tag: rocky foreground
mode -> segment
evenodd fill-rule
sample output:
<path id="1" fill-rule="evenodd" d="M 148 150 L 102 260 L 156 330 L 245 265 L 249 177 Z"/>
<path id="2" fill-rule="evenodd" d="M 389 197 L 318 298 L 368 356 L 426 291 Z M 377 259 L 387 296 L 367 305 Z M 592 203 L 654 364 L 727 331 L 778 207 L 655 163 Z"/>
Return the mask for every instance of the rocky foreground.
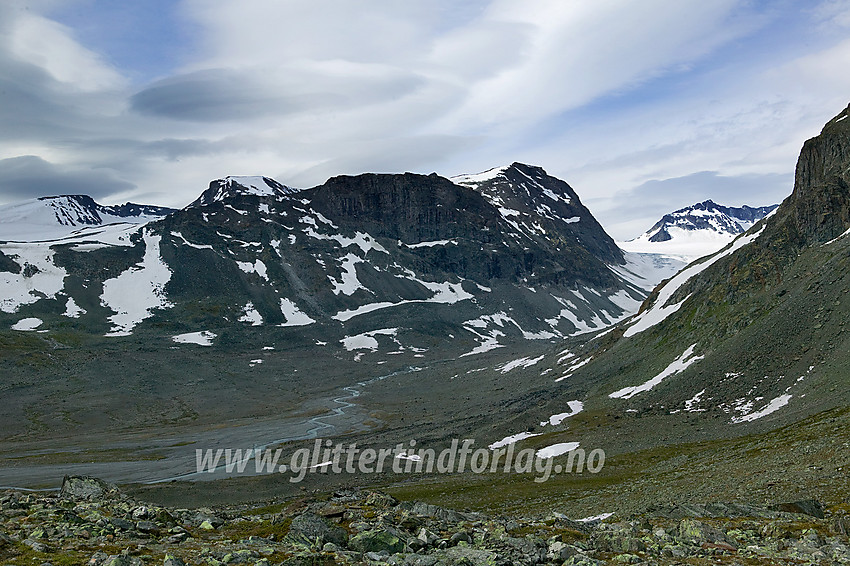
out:
<path id="1" fill-rule="evenodd" d="M 349 490 L 261 507 L 178 509 L 149 505 L 136 501 L 109 484 L 93 478 L 66 477 L 60 492 L 47 495 L 9 490 L 0 495 L 0 565 L 17 564 L 115 566 L 161 564 L 165 566 L 242 564 L 261 565 L 389 564 L 413 566 L 543 564 L 576 565 L 625 564 L 850 564 L 850 506 L 842 505 L 825 509 L 818 501 L 806 501 L 765 508 L 734 504 L 682 504 L 659 507 L 629 518 L 613 516 L 575 521 L 558 512 L 533 518 L 506 518 L 451 510 L 420 502 L 400 502 L 388 495 L 372 491 Z"/>

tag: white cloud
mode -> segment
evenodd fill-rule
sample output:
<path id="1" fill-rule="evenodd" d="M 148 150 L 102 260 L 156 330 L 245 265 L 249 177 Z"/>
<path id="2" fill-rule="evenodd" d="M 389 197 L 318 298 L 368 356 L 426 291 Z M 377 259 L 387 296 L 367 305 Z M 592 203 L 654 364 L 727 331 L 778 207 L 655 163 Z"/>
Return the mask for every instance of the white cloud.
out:
<path id="1" fill-rule="evenodd" d="M 22 61 L 32 64 L 45 70 L 56 80 L 80 91 L 90 92 L 121 87 L 124 83 L 123 77 L 113 69 L 98 55 L 81 46 L 73 37 L 71 30 L 53 21 L 36 15 L 25 14 L 16 19 L 12 32 L 7 38 L 9 51 Z"/>
<path id="2" fill-rule="evenodd" d="M 744 26 L 732 19 L 737 2 L 729 0 L 698 4 L 669 0 L 653 0 L 637 3 L 624 0 L 607 0 L 588 3 L 552 0 L 526 3 L 502 0 L 493 3 L 487 15 L 487 20 L 523 23 L 532 29 L 530 45 L 523 49 L 523 64 L 510 66 L 492 78 L 472 84 L 466 103 L 440 125 L 482 127 L 517 121 L 525 125 L 585 104 L 602 95 L 609 94 L 655 77 L 703 55 L 747 30 L 749 26 Z"/>
<path id="3" fill-rule="evenodd" d="M 175 207 L 192 201 L 213 178 L 230 174 L 266 174 L 296 186 L 312 186 L 335 174 L 385 171 L 453 174 L 486 169 L 516 160 L 536 163 L 569 182 L 618 238 L 642 232 L 618 205 L 629 195 L 644 195 L 658 212 L 644 211 L 650 220 L 680 205 L 646 197 L 649 189 L 718 199 L 747 179 L 771 181 L 752 189 L 753 197 L 781 200 L 781 180 L 792 172 L 800 145 L 846 104 L 850 85 L 850 41 L 845 41 L 850 1 L 831 0 L 814 7 L 802 0 L 793 0 L 779 7 L 739 0 L 690 3 L 671 0 L 572 2 L 553 0 L 487 0 L 412 2 L 381 0 L 323 3 L 300 0 L 184 0 L 180 13 L 197 29 L 192 50 L 173 57 L 186 63 L 169 76 L 134 88 L 123 79 L 134 70 L 110 68 L 108 54 L 93 52 L 76 32 L 49 19 L 48 10 L 67 1 L 9 2 L 0 7 L 0 85 L 8 102 L 1 109 L 0 149 L 6 158 L 33 156 L 20 171 L 13 188 L 0 185 L 0 200 L 25 192 L 28 171 L 76 182 L 83 178 L 102 179 L 102 198 L 148 200 Z"/>

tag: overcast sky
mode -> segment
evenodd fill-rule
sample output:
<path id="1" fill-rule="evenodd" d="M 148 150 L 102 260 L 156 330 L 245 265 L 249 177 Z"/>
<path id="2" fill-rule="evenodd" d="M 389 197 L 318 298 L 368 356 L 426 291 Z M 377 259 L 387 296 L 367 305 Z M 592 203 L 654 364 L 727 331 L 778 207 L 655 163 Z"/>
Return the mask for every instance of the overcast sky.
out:
<path id="1" fill-rule="evenodd" d="M 515 161 L 536 164 L 570 183 L 612 236 L 620 240 L 636 236 L 668 211 L 709 198 L 726 205 L 763 205 L 781 201 L 792 189 L 794 164 L 802 144 L 850 102 L 850 0 L 454 0 L 1 0 L 0 5 L 0 204 L 58 193 L 88 193 L 105 204 L 128 201 L 184 207 L 216 177 L 261 174 L 295 187 L 314 187 L 332 175 L 368 172 L 473 173 Z"/>

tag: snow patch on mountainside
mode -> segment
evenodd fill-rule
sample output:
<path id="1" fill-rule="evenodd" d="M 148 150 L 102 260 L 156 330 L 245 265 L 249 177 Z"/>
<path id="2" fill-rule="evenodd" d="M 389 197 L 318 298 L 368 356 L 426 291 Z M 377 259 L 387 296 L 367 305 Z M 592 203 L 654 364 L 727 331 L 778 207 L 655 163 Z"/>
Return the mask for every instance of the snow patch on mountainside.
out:
<path id="1" fill-rule="evenodd" d="M 194 344 L 204 346 L 211 346 L 214 340 L 218 335 L 210 331 L 201 331 L 199 332 L 192 332 L 173 336 L 171 340 L 177 343 Z"/>
<path id="2" fill-rule="evenodd" d="M 534 366 L 546 357 L 542 355 L 536 358 L 524 357 L 508 362 L 495 368 L 503 374 L 507 373 L 514 369 L 521 367 L 526 368 Z"/>
<path id="3" fill-rule="evenodd" d="M 67 273 L 65 269 L 54 265 L 54 251 L 46 244 L 22 244 L 8 244 L 0 246 L 4 254 L 8 256 L 21 267 L 20 273 L 0 272 L 0 310 L 9 313 L 15 313 L 21 306 L 34 303 L 43 298 L 54 299 L 58 293 L 62 291 Z"/>
<path id="4" fill-rule="evenodd" d="M 10 327 L 12 330 L 21 331 L 33 331 L 37 329 L 43 322 L 41 319 L 32 317 L 30 318 L 25 318 L 20 320 Z"/>
<path id="5" fill-rule="evenodd" d="M 256 274 L 267 281 L 269 281 L 266 265 L 261 260 L 257 259 L 254 263 L 236 261 L 239 268 L 246 273 L 251 273 Z"/>
<path id="6" fill-rule="evenodd" d="M 694 344 L 689 347 L 660 373 L 642 384 L 637 386 L 627 387 L 610 394 L 609 397 L 616 398 L 629 399 L 638 394 L 652 389 L 668 377 L 681 372 L 694 363 L 704 358 L 704 356 L 698 356 L 693 354 L 696 344 Z"/>
<path id="7" fill-rule="evenodd" d="M 457 245 L 459 243 L 455 240 L 437 240 L 433 241 L 426 241 L 418 243 L 412 244 L 402 244 L 409 248 L 435 247 L 436 246 L 445 246 L 451 244 Z"/>
<path id="8" fill-rule="evenodd" d="M 790 394 L 783 394 L 773 399 L 759 411 L 749 412 L 749 410 L 745 410 L 743 415 L 737 416 L 732 418 L 732 423 L 750 422 L 761 418 L 777 411 L 788 404 L 793 396 Z"/>
<path id="9" fill-rule="evenodd" d="M 362 305 L 354 309 L 350 309 L 339 312 L 331 318 L 344 322 L 358 316 L 379 310 L 409 304 L 424 303 L 452 304 L 475 297 L 463 290 L 461 283 L 439 283 L 427 282 L 410 276 L 406 278 L 414 281 L 435 293 L 430 299 L 404 300 L 396 302 L 379 302 Z"/>
<path id="10" fill-rule="evenodd" d="M 249 302 L 242 308 L 242 315 L 238 319 L 239 322 L 249 323 L 253 326 L 259 326 L 263 324 L 263 317 L 256 309 L 253 302 Z"/>
<path id="11" fill-rule="evenodd" d="M 395 337 L 398 332 L 398 328 L 385 328 L 371 331 L 351 336 L 346 336 L 340 341 L 346 350 L 351 351 L 364 349 L 366 350 L 377 351 L 379 344 L 375 336 L 380 335 Z"/>
<path id="12" fill-rule="evenodd" d="M 526 439 L 541 435 L 542 433 L 521 432 L 506 437 L 487 446 L 489 449 L 494 450 L 507 446 Z"/>
<path id="13" fill-rule="evenodd" d="M 86 314 L 86 310 L 78 306 L 72 296 L 67 299 L 65 311 L 62 314 L 67 317 L 72 318 L 78 318 L 82 315 Z"/>
<path id="14" fill-rule="evenodd" d="M 358 280 L 356 272 L 356 264 L 365 262 L 362 258 L 350 253 L 340 259 L 341 267 L 340 281 L 329 275 L 327 276 L 333 285 L 332 292 L 336 295 L 342 294 L 350 296 L 360 289 L 371 292 Z"/>
<path id="15" fill-rule="evenodd" d="M 286 322 L 280 325 L 285 327 L 290 326 L 305 326 L 316 322 L 316 321 L 304 313 L 289 299 L 281 297 L 280 302 L 281 311 L 286 321 Z"/>
<path id="16" fill-rule="evenodd" d="M 114 278 L 104 282 L 101 304 L 117 313 L 107 318 L 114 325 L 106 336 L 126 336 L 131 334 L 134 327 L 153 314 L 153 309 L 163 309 L 173 306 L 166 298 L 164 288 L 170 279 L 172 272 L 160 255 L 160 236 L 151 234 L 145 229 L 142 234 L 145 245 L 145 253 L 141 262 Z"/>
<path id="17" fill-rule="evenodd" d="M 573 451 L 579 448 L 580 444 L 579 442 L 569 442 L 565 443 L 559 443 L 544 447 L 536 451 L 535 456 L 540 459 L 547 459 L 556 457 Z"/>
<path id="18" fill-rule="evenodd" d="M 176 232 L 172 231 L 171 234 L 173 236 L 180 239 L 184 244 L 190 247 L 197 249 L 207 249 L 214 250 L 213 246 L 209 245 L 205 245 L 195 244 L 188 241 L 180 232 Z"/>
<path id="19" fill-rule="evenodd" d="M 567 404 L 569 411 L 553 415 L 546 421 L 540 422 L 541 426 L 544 426 L 548 424 L 555 426 L 561 424 L 566 419 L 576 415 L 582 411 L 584 407 L 583 401 L 576 400 L 574 401 L 569 401 Z"/>
<path id="20" fill-rule="evenodd" d="M 357 231 L 353 238 L 347 237 L 340 234 L 322 234 L 315 231 L 312 227 L 309 226 L 303 230 L 310 237 L 321 240 L 333 240 L 338 242 L 342 248 L 345 248 L 354 245 L 358 246 L 365 255 L 371 250 L 373 250 L 387 254 L 390 253 L 370 235 L 362 232 Z"/>

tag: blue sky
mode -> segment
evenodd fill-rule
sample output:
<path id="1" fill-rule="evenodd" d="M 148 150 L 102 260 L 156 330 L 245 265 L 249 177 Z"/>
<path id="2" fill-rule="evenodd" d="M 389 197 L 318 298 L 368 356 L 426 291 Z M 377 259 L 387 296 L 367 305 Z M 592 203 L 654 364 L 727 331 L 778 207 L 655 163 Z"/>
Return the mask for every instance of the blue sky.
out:
<path id="1" fill-rule="evenodd" d="M 118 69 L 134 83 L 141 86 L 146 82 L 165 76 L 179 68 L 180 64 L 191 54 L 193 37 L 199 30 L 195 29 L 190 19 L 182 17 L 178 3 L 173 0 L 148 0 L 133 2 L 114 0 L 80 0 L 68 2 L 58 2 L 44 12 L 45 16 L 53 19 L 70 29 L 75 37 L 86 47 L 101 55 L 106 63 Z"/>
<path id="2" fill-rule="evenodd" d="M 801 146 L 850 100 L 850 0 L 714 0 L 710 3 L 673 0 L 566 2 L 562 0 L 305 1 L 301 0 L 4 0 L 0 14 L 0 203 L 57 193 L 86 192 L 106 204 L 130 200 L 181 207 L 194 199 L 212 179 L 231 174 L 263 174 L 295 187 L 313 187 L 332 175 L 368 172 L 472 173 L 516 161 L 536 164 L 570 183 L 615 239 L 635 237 L 666 212 L 709 198 L 727 205 L 762 205 L 780 201 L 792 190 L 794 165 Z"/>

